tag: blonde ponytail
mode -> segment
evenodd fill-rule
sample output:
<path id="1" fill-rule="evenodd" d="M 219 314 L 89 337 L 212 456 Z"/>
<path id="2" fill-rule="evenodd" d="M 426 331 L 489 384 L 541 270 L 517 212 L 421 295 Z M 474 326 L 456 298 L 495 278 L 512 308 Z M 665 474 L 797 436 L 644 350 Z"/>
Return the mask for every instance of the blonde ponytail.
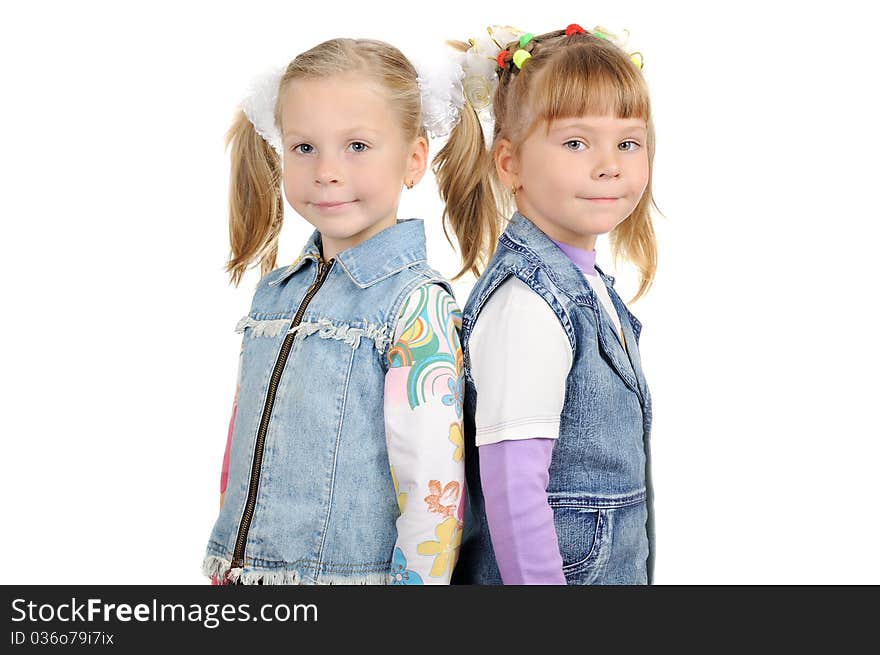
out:
<path id="1" fill-rule="evenodd" d="M 226 148 L 230 149 L 231 165 L 229 191 L 229 233 L 231 252 L 226 268 L 234 285 L 238 286 L 245 271 L 253 261 L 260 260 L 261 277 L 275 268 L 278 246 L 278 239 L 283 217 L 283 203 L 281 193 L 281 163 L 279 155 L 255 130 L 252 124 L 243 111 L 239 111 L 226 136 Z"/>
<path id="2" fill-rule="evenodd" d="M 470 104 L 465 102 L 460 118 L 450 135 L 447 142 L 432 161 L 432 169 L 436 177 L 439 191 L 445 206 L 443 216 L 443 227 L 447 240 L 452 244 L 446 226 L 450 226 L 457 240 L 463 267 L 452 279 L 458 279 L 468 271 L 478 277 L 493 253 L 499 233 L 500 215 L 496 198 L 493 161 L 485 146 L 483 132 L 479 119 Z"/>

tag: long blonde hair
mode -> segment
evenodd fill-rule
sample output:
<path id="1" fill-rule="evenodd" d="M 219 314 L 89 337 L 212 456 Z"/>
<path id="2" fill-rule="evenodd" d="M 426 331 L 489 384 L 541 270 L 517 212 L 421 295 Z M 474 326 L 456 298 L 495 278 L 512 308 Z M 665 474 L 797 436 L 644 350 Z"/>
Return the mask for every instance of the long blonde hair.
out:
<path id="1" fill-rule="evenodd" d="M 498 85 L 493 98 L 494 126 L 492 145 L 486 149 L 481 125 L 474 109 L 466 100 L 460 119 L 444 146 L 433 159 L 432 166 L 444 204 L 444 230 L 447 222 L 457 237 L 463 265 L 455 280 L 468 271 L 478 276 L 494 252 L 502 220 L 512 206 L 512 193 L 500 184 L 491 155 L 500 138 L 509 139 L 517 155 L 522 142 L 540 125 L 548 127 L 551 120 L 592 114 L 613 114 L 621 118 L 638 118 L 646 121 L 649 176 L 642 198 L 630 216 L 609 233 L 609 242 L 613 257 L 628 260 L 641 271 L 639 290 L 632 300 L 638 299 L 651 287 L 657 265 L 657 247 L 648 206 L 654 204 L 651 188 L 655 139 L 647 85 L 640 71 L 629 59 L 629 55 L 612 43 L 587 33 L 566 35 L 563 29 L 532 37 L 525 47 L 531 56 L 520 70 L 510 63 L 499 71 Z M 469 46 L 466 42 L 449 41 L 450 45 L 464 52 Z M 505 46 L 511 53 L 519 48 L 518 41 Z"/>
<path id="2" fill-rule="evenodd" d="M 253 262 L 260 260 L 261 276 L 275 268 L 278 248 L 278 239 L 283 217 L 283 204 L 281 187 L 281 157 L 257 132 L 242 110 L 238 110 L 226 137 L 226 148 L 231 147 L 231 163 L 229 193 L 229 231 L 231 252 L 226 267 L 233 285 L 238 286 L 245 271 Z M 416 68 L 395 46 L 377 40 L 337 38 L 326 41 L 296 56 L 288 65 L 280 81 L 278 97 L 274 110 L 275 125 L 280 129 L 284 90 L 292 80 L 322 78 L 337 74 L 355 72 L 381 85 L 406 139 L 425 137 Z"/>

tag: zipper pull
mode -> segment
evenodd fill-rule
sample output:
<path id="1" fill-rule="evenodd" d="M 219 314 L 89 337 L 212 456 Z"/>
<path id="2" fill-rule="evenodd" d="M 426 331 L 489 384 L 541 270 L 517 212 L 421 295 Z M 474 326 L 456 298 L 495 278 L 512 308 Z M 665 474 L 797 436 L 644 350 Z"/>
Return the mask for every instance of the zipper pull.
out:
<path id="1" fill-rule="evenodd" d="M 319 278 L 323 278 L 328 272 L 334 261 L 333 257 L 327 261 L 323 261 L 323 260 L 319 262 Z"/>

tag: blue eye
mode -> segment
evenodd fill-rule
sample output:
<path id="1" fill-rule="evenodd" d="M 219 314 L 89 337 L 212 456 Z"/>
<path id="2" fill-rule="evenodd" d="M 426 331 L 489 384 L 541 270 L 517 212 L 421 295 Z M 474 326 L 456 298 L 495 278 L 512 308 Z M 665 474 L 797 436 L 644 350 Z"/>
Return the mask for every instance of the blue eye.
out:
<path id="1" fill-rule="evenodd" d="M 564 143 L 568 150 L 575 151 L 580 151 L 581 149 L 579 146 L 586 148 L 586 144 L 581 141 L 577 140 L 570 140 Z M 575 144 L 575 147 L 570 147 L 570 144 Z"/>
<path id="2" fill-rule="evenodd" d="M 630 144 L 632 144 L 637 147 L 625 150 L 626 152 L 632 151 L 641 146 L 638 142 L 632 140 L 623 141 L 621 145 L 629 143 Z"/>
<path id="3" fill-rule="evenodd" d="M 362 142 L 352 142 L 349 147 L 353 149 L 357 153 L 364 152 L 370 147 L 368 145 Z"/>
<path id="4" fill-rule="evenodd" d="M 292 149 L 293 152 L 298 152 L 301 154 L 307 154 L 311 153 L 314 149 L 310 144 L 304 143 L 294 146 Z"/>

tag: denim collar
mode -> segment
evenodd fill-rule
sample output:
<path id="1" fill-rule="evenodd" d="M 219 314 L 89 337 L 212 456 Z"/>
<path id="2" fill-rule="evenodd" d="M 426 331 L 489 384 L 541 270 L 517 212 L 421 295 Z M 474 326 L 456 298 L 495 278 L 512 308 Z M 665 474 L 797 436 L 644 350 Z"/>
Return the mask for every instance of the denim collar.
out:
<path id="1" fill-rule="evenodd" d="M 584 299 L 585 280 L 583 273 L 577 266 L 550 238 L 525 216 L 516 211 L 511 218 L 500 239 L 508 247 L 522 253 L 533 263 L 544 262 L 548 269 L 547 273 L 575 299 Z M 595 269 L 608 286 L 613 286 L 615 281 L 614 277 L 605 273 L 596 264 Z"/>
<path id="2" fill-rule="evenodd" d="M 339 252 L 334 258 L 359 288 L 366 288 L 416 263 L 427 261 L 424 228 L 422 219 L 398 219 L 396 224 L 378 233 L 360 244 Z M 321 261 L 321 239 L 319 231 L 315 230 L 299 255 L 280 276 L 271 281 L 270 284 L 277 284 L 299 270 L 308 260 Z"/>

